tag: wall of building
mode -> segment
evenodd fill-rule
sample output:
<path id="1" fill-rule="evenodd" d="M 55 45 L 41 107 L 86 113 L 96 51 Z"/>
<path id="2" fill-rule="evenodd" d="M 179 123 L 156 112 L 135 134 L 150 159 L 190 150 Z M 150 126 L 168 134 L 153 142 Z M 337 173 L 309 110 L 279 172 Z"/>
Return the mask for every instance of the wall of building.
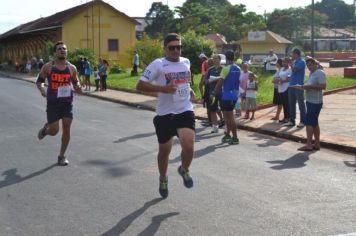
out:
<path id="1" fill-rule="evenodd" d="M 135 23 L 131 21 L 126 17 L 109 7 L 97 1 L 93 6 L 83 10 L 83 11 L 70 19 L 63 24 L 62 36 L 68 47 L 71 48 L 88 48 L 94 51 L 94 54 L 108 60 L 110 64 L 114 63 L 118 63 L 125 66 L 131 66 L 131 56 L 127 54 L 127 49 L 135 44 L 136 40 Z M 108 40 L 111 39 L 118 40 L 118 51 L 109 51 Z"/>

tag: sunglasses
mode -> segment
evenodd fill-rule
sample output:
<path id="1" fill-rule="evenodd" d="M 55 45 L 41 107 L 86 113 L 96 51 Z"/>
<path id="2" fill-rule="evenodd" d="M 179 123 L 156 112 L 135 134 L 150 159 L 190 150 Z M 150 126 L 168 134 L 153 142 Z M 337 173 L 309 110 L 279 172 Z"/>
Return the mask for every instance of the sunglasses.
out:
<path id="1" fill-rule="evenodd" d="M 60 47 L 56 49 L 59 51 L 60 50 L 66 50 L 68 49 L 64 47 Z"/>
<path id="2" fill-rule="evenodd" d="M 177 45 L 175 46 L 167 46 L 168 50 L 170 51 L 174 51 L 175 49 L 179 51 L 184 47 L 181 45 Z"/>

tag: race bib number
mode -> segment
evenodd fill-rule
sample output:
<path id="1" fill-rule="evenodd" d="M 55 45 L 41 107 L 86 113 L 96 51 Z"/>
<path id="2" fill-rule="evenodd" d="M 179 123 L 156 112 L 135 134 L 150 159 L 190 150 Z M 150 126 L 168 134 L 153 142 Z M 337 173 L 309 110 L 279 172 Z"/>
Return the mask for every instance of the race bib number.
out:
<path id="1" fill-rule="evenodd" d="M 70 97 L 71 95 L 71 86 L 69 85 L 65 85 L 67 86 L 62 86 L 58 87 L 57 98 L 66 97 Z"/>
<path id="2" fill-rule="evenodd" d="M 188 83 L 184 83 L 186 84 L 182 84 L 178 85 L 176 92 L 173 96 L 173 101 L 176 102 L 177 102 L 188 99 L 189 101 L 190 95 L 190 87 Z"/>

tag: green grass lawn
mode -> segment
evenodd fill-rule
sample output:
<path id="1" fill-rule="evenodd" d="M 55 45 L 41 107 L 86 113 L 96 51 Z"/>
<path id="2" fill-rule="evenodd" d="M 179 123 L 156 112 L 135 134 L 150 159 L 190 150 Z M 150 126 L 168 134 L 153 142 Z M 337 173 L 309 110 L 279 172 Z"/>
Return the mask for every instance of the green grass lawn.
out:
<path id="1" fill-rule="evenodd" d="M 137 83 L 141 75 L 141 72 L 138 76 L 130 77 L 130 71 L 126 72 L 117 74 L 109 74 L 107 80 L 107 84 L 110 88 L 129 91 L 134 91 Z M 273 90 L 274 92 L 272 81 L 272 75 L 262 75 L 259 79 L 258 83 L 257 102 L 258 105 L 269 104 L 272 102 L 273 96 Z M 342 88 L 351 86 L 356 85 L 356 79 L 351 78 L 335 77 L 327 77 L 327 90 L 332 90 L 338 88 Z M 201 97 L 198 87 L 198 85 L 201 75 L 194 75 L 194 84 L 192 87 L 195 92 L 198 99 L 202 98 Z"/>

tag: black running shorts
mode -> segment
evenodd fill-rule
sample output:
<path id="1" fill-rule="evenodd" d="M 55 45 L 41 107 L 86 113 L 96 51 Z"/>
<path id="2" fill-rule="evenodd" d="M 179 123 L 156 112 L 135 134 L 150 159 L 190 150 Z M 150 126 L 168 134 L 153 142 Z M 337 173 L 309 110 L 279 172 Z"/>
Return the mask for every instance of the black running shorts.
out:
<path id="1" fill-rule="evenodd" d="M 55 122 L 65 117 L 73 119 L 72 107 L 72 105 L 71 103 L 63 102 L 60 102 L 56 103 L 47 103 L 47 120 L 48 124 L 54 123 Z"/>
<path id="2" fill-rule="evenodd" d="M 220 107 L 222 111 L 233 111 L 236 103 L 238 101 L 234 100 L 220 100 Z"/>
<path id="3" fill-rule="evenodd" d="M 163 144 L 170 140 L 173 136 L 178 136 L 177 129 L 182 128 L 187 128 L 191 129 L 195 131 L 195 116 L 193 111 L 188 111 L 178 114 L 169 114 L 162 116 L 158 116 L 158 115 L 154 117 L 153 121 L 155 128 L 157 137 L 160 144 Z"/>

